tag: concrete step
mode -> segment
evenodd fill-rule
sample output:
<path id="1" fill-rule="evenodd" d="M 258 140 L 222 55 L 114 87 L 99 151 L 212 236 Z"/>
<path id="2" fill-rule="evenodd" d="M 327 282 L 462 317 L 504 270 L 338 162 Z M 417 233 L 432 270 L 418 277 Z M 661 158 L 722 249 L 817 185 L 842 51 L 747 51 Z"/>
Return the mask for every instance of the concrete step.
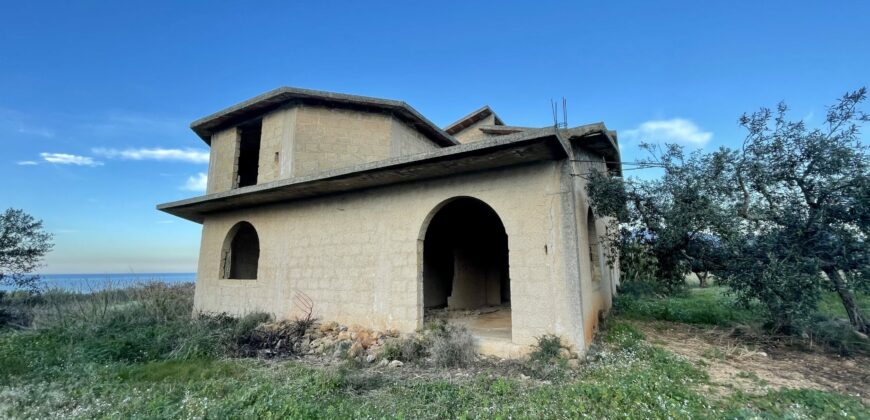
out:
<path id="1" fill-rule="evenodd" d="M 528 354 L 529 350 L 528 346 L 524 346 L 515 344 L 508 339 L 488 337 L 474 336 L 477 352 L 480 354 L 499 357 L 508 359 L 519 358 L 523 357 Z"/>

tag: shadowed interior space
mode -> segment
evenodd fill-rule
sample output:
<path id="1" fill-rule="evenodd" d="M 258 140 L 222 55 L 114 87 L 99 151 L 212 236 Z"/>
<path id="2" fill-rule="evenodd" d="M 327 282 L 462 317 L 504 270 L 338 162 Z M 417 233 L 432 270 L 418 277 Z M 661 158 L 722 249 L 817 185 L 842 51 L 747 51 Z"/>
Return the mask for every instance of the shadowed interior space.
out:
<path id="1" fill-rule="evenodd" d="M 432 218 L 425 235 L 423 250 L 424 306 L 426 319 L 443 318 L 465 325 L 477 336 L 496 336 L 510 339 L 510 290 L 507 235 L 500 219 L 491 207 L 477 199 L 462 197 L 453 200 L 443 206 Z"/>
<path id="2" fill-rule="evenodd" d="M 246 222 L 240 222 L 231 229 L 225 241 L 223 252 L 223 278 L 228 279 L 257 279 L 258 263 L 260 250 L 257 232 L 251 224 Z"/>

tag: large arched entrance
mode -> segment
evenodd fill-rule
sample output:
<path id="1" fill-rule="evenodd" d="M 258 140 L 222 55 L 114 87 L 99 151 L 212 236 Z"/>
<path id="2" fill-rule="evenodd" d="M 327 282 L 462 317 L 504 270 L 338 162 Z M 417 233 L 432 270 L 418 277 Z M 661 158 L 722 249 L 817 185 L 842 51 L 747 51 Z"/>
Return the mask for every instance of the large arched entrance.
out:
<path id="1" fill-rule="evenodd" d="M 460 197 L 451 200 L 437 208 L 426 227 L 423 246 L 423 290 L 424 320 L 445 319 L 449 322 L 463 324 L 477 335 L 510 338 L 510 289 L 508 247 L 508 238 L 500 218 L 492 208 L 480 200 L 467 197 Z"/>

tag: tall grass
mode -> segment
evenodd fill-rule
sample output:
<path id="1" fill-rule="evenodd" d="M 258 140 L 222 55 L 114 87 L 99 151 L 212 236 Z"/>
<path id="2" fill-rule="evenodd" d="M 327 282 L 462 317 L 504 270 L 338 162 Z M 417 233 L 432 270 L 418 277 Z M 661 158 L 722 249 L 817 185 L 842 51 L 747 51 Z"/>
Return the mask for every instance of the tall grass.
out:
<path id="1" fill-rule="evenodd" d="M 58 369 L 92 363 L 137 363 L 162 360 L 206 359 L 238 354 L 253 330 L 261 323 L 270 319 L 266 314 L 252 314 L 239 318 L 222 315 L 193 314 L 193 286 L 150 283 L 127 289 L 108 289 L 86 294 L 57 291 L 49 291 L 28 301 L 30 323 L 24 329 L 0 335 L 0 379 L 21 374 L 49 374 Z"/>

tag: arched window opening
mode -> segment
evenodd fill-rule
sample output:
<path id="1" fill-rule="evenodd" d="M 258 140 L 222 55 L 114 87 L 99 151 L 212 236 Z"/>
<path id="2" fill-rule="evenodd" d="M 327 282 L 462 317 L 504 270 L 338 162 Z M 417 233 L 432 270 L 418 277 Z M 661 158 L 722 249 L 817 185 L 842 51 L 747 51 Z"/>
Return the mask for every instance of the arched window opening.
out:
<path id="1" fill-rule="evenodd" d="M 424 319 L 447 317 L 449 322 L 462 323 L 477 335 L 491 335 L 495 337 L 510 338 L 510 288 L 507 234 L 500 218 L 491 207 L 479 200 L 467 197 L 459 197 L 443 205 L 431 219 L 425 233 L 423 248 L 423 291 Z"/>
<path id="2" fill-rule="evenodd" d="M 259 241 L 257 233 L 253 226 L 247 222 L 240 222 L 232 228 L 228 234 L 224 244 L 222 255 L 222 278 L 229 279 L 257 279 L 259 254 L 260 252 Z"/>
<path id="3" fill-rule="evenodd" d="M 591 208 L 587 211 L 587 230 L 589 249 L 589 253 L 591 272 L 591 280 L 594 285 L 600 285 L 602 272 L 601 255 L 601 250 L 599 240 L 599 236 L 596 227 L 595 218 Z"/>

